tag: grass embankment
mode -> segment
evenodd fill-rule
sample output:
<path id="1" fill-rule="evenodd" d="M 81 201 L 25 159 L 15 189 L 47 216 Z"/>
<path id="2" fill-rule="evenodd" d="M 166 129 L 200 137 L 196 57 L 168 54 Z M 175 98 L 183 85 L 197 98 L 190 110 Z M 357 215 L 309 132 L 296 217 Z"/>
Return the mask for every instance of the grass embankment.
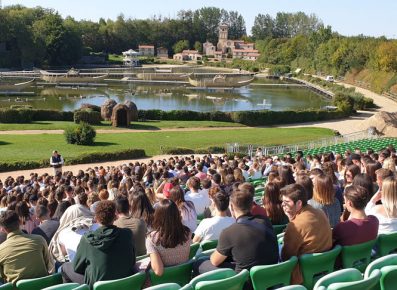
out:
<path id="1" fill-rule="evenodd" d="M 127 149 L 144 149 L 147 155 L 151 156 L 160 154 L 160 146 L 171 147 L 181 147 L 194 149 L 201 148 L 206 148 L 210 146 L 223 146 L 227 143 L 238 142 L 242 144 L 259 144 L 263 145 L 288 144 L 317 139 L 325 137 L 333 136 L 333 131 L 328 129 L 316 128 L 248 128 L 237 130 L 201 131 L 168 132 L 127 133 L 121 134 L 98 134 L 96 139 L 95 146 L 80 146 L 67 144 L 63 135 L 40 134 L 38 135 L 4 135 L 0 136 L 0 161 L 8 162 L 25 161 L 41 161 L 48 158 L 53 150 L 58 150 L 63 155 L 65 159 L 77 156 L 84 153 L 97 152 L 112 152 Z"/>
<path id="2" fill-rule="evenodd" d="M 229 122 L 207 121 L 158 121 L 154 120 L 152 121 L 132 122 L 128 129 L 141 130 L 157 130 L 164 129 L 187 128 L 202 128 L 225 127 L 245 127 L 245 125 L 236 123 Z M 74 122 L 62 121 L 36 121 L 31 123 L 25 124 L 12 124 L 0 123 L 0 131 L 27 130 L 64 130 L 69 127 L 76 125 Z M 116 128 L 111 126 L 109 121 L 103 121 L 101 125 L 93 126 L 97 129 L 105 130 L 120 129 L 127 129 L 125 128 Z"/>

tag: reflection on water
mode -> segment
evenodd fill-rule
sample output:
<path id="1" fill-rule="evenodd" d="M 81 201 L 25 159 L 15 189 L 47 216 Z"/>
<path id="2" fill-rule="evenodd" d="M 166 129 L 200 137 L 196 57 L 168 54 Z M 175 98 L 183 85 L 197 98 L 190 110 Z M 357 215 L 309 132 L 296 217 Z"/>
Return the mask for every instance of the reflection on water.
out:
<path id="1" fill-rule="evenodd" d="M 108 83 L 108 86 L 92 87 L 57 87 L 39 86 L 29 88 L 25 91 L 35 91 L 35 96 L 10 97 L 6 96 L 0 96 L 0 107 L 8 107 L 12 105 L 30 105 L 35 108 L 50 109 L 55 109 L 67 111 L 78 109 L 84 102 L 100 106 L 109 98 L 122 102 L 129 100 L 133 101 L 139 109 L 182 110 L 205 111 L 226 111 L 259 110 L 264 109 L 263 102 L 271 105 L 271 110 L 279 111 L 289 109 L 296 109 L 319 108 L 328 102 L 324 98 L 304 88 L 272 88 L 260 86 L 252 86 L 230 90 L 202 90 L 192 89 L 186 86 L 162 85 L 149 85 L 117 83 Z"/>

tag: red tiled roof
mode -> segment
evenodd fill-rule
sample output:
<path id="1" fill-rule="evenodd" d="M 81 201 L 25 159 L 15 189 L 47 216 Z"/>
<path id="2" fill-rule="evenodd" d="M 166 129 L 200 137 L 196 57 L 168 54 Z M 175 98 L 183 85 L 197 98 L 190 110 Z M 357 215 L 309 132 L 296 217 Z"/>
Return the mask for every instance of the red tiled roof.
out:
<path id="1" fill-rule="evenodd" d="M 154 48 L 154 45 L 139 45 L 139 48 Z"/>
<path id="2" fill-rule="evenodd" d="M 253 53 L 257 53 L 260 51 L 253 49 L 234 49 L 233 51 L 238 52 L 242 52 Z"/>

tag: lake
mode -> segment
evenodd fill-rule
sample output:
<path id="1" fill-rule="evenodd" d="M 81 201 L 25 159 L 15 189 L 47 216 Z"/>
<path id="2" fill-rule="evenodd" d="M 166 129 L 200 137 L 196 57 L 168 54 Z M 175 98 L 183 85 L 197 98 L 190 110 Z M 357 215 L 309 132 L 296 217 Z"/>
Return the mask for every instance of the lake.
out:
<path id="1" fill-rule="evenodd" d="M 313 108 L 317 109 L 327 104 L 329 100 L 305 88 L 289 87 L 271 87 L 263 86 L 259 84 L 284 83 L 277 80 L 257 80 L 249 86 L 231 90 L 200 90 L 192 88 L 188 85 L 152 85 L 131 83 L 105 82 L 99 87 L 59 87 L 38 85 L 25 89 L 25 91 L 34 92 L 34 96 L 0 96 L 0 107 L 8 107 L 12 105 L 30 105 L 35 108 L 70 111 L 80 108 L 81 104 L 86 103 L 100 106 L 109 98 L 122 102 L 129 100 L 133 101 L 139 109 L 181 110 L 206 111 L 235 111 L 268 109 L 276 111 Z"/>

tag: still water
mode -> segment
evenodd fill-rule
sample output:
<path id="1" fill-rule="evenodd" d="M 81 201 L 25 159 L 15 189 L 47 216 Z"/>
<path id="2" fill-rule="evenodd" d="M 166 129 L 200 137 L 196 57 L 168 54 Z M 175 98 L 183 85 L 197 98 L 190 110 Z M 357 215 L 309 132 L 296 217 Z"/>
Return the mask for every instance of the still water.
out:
<path id="1" fill-rule="evenodd" d="M 305 88 L 288 87 L 270 87 L 257 85 L 267 83 L 281 83 L 280 81 L 270 80 L 259 80 L 246 87 L 226 91 L 218 90 L 198 90 L 185 85 L 141 85 L 143 84 L 106 82 L 97 87 L 53 87 L 38 85 L 25 89 L 25 91 L 34 92 L 34 96 L 0 96 L 0 107 L 8 107 L 12 105 L 29 105 L 35 108 L 70 111 L 80 108 L 81 104 L 86 103 L 100 106 L 109 98 L 122 102 L 129 100 L 133 101 L 139 109 L 181 110 L 206 111 L 232 111 L 268 109 L 276 111 L 294 109 L 321 108 L 329 101 Z"/>

